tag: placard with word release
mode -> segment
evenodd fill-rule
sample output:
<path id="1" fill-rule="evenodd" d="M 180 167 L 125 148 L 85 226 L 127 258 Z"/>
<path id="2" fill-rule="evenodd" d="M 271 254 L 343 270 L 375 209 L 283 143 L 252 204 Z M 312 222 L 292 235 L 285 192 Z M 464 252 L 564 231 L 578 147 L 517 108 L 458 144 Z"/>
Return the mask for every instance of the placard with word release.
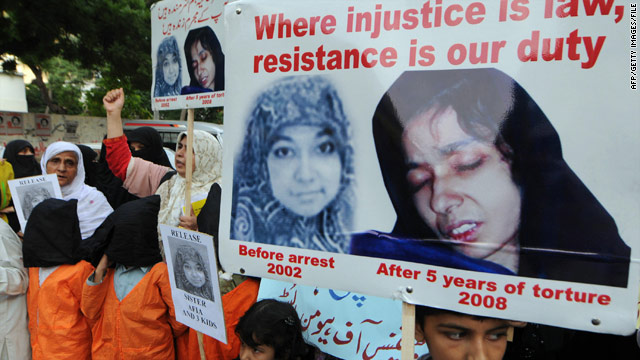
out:
<path id="1" fill-rule="evenodd" d="M 169 274 L 173 300 L 178 321 L 200 332 L 226 343 L 226 331 L 218 280 L 218 273 L 212 236 L 206 234 L 161 224 L 160 226 Z"/>

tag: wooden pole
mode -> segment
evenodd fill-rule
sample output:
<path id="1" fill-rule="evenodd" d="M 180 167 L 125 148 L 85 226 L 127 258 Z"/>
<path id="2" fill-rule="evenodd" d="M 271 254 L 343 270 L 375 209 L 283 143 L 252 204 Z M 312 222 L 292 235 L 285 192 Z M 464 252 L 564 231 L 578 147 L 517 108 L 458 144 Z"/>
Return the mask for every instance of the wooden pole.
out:
<path id="1" fill-rule="evenodd" d="M 203 342 L 203 335 L 201 332 L 197 331 L 196 331 L 198 342 L 200 355 L 200 359 L 202 360 L 206 360 L 206 357 Z"/>
<path id="2" fill-rule="evenodd" d="M 402 304 L 402 327 L 401 350 L 401 360 L 414 360 L 415 329 L 415 305 L 404 302 Z"/>
<path id="3" fill-rule="evenodd" d="M 185 188 L 185 215 L 190 216 L 192 211 L 191 198 L 191 189 L 193 166 L 193 131 L 194 113 L 194 109 L 188 109 L 187 120 L 187 141 L 185 154 L 186 168 L 185 179 L 186 183 Z M 196 331 L 198 341 L 200 356 L 200 360 L 206 360 L 206 358 L 203 341 L 203 333 Z"/>
<path id="4" fill-rule="evenodd" d="M 194 113 L 194 109 L 188 109 L 187 123 L 187 143 L 185 157 L 186 165 L 185 182 L 186 180 L 185 191 L 185 215 L 190 217 L 191 211 L 191 189 L 193 166 L 193 129 Z"/>

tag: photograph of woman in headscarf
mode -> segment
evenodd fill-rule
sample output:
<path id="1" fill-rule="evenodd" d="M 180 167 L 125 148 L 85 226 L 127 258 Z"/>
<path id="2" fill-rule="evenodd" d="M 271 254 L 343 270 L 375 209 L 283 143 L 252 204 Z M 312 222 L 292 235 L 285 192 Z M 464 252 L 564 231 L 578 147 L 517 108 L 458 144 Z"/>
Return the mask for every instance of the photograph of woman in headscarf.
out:
<path id="1" fill-rule="evenodd" d="M 249 241 L 285 246 L 341 253 L 347 253 L 352 221 L 353 191 L 353 152 L 349 122 L 344 113 L 341 101 L 335 88 L 323 77 L 290 77 L 278 81 L 258 96 L 247 124 L 244 144 L 235 161 L 231 239 Z"/>
<path id="2" fill-rule="evenodd" d="M 22 201 L 21 201 L 24 220 L 27 221 L 32 211 L 38 204 L 44 200 L 55 196 L 53 194 L 53 189 L 47 189 L 51 187 L 50 184 L 44 183 L 42 184 L 37 184 L 26 186 L 21 187 L 18 191 L 20 191 Z"/>
<path id="3" fill-rule="evenodd" d="M 157 59 L 155 72 L 154 93 L 154 97 L 170 96 L 179 95 L 182 85 L 182 65 L 179 46 L 174 36 L 164 38 L 158 47 L 157 52 Z"/>
<path id="4" fill-rule="evenodd" d="M 620 237 L 615 221 L 571 169 L 563 158 L 559 136 L 539 106 L 519 84 L 507 75 L 495 69 L 467 70 L 407 71 L 397 79 L 380 101 L 373 117 L 373 133 L 383 179 L 397 215 L 397 221 L 390 235 L 372 231 L 354 236 L 351 249 L 354 254 L 405 260 L 439 265 L 474 270 L 516 274 L 521 276 L 627 287 L 630 249 Z M 479 261 L 500 265 L 502 269 L 473 268 L 467 264 Z M 448 255 L 446 260 L 432 258 L 439 250 Z"/>
<path id="5" fill-rule="evenodd" d="M 209 300 L 214 301 L 211 282 L 211 278 L 209 272 L 208 265 L 203 259 L 201 252 L 206 255 L 206 248 L 202 245 L 200 251 L 194 247 L 194 243 L 189 245 L 179 245 L 175 251 L 173 262 L 176 287 L 189 293 Z"/>

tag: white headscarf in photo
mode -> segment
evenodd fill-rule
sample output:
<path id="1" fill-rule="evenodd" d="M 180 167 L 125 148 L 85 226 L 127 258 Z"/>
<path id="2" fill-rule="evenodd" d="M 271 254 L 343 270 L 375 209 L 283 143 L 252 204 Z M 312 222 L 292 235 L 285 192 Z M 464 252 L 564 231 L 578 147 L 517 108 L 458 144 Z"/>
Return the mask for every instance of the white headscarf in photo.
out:
<path id="1" fill-rule="evenodd" d="M 75 177 L 70 184 L 60 187 L 64 200 L 74 199 L 78 200 L 77 211 L 82 239 L 86 239 L 92 235 L 96 229 L 113 210 L 104 196 L 99 190 L 84 183 L 85 177 L 85 172 L 82 154 L 79 148 L 70 142 L 58 141 L 49 145 L 41 159 L 41 168 L 43 174 L 47 174 L 46 165 L 49 160 L 60 153 L 69 151 L 75 153 L 77 158 L 77 172 Z"/>
<path id="2" fill-rule="evenodd" d="M 211 134 L 207 132 L 199 130 L 194 130 L 193 148 L 195 159 L 195 169 L 192 176 L 191 192 L 192 197 L 199 194 L 207 194 L 213 184 L 221 182 L 222 154 L 222 146 L 218 139 Z M 173 226 L 178 226 L 181 213 L 181 208 L 184 204 L 186 179 L 178 175 L 174 175 L 170 180 L 166 181 L 155 192 L 161 196 L 161 204 L 158 219 L 158 223 Z M 187 133 L 183 132 L 178 135 L 178 144 Z"/>

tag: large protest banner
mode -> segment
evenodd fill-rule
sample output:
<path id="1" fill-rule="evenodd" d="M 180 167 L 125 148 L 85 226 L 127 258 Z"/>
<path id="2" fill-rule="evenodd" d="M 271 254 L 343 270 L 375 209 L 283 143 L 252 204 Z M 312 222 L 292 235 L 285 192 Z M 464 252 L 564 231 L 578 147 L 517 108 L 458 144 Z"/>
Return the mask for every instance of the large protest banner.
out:
<path id="1" fill-rule="evenodd" d="M 224 76 L 225 60 L 222 14 L 225 0 L 165 0 L 153 4 L 151 8 L 153 82 L 151 92 L 153 110 L 162 110 L 223 106 L 225 85 Z"/>
<path id="2" fill-rule="evenodd" d="M 355 1 L 280 2 L 238 1 L 226 6 L 227 54 L 235 60 L 227 68 L 228 94 L 225 109 L 225 171 L 221 226 L 221 262 L 227 271 L 391 298 L 463 312 L 600 332 L 629 334 L 635 327 L 638 288 L 639 212 L 637 186 L 640 162 L 633 134 L 639 133 L 635 47 L 636 4 L 612 0 L 576 2 L 506 0 L 489 2 L 449 1 Z"/>

